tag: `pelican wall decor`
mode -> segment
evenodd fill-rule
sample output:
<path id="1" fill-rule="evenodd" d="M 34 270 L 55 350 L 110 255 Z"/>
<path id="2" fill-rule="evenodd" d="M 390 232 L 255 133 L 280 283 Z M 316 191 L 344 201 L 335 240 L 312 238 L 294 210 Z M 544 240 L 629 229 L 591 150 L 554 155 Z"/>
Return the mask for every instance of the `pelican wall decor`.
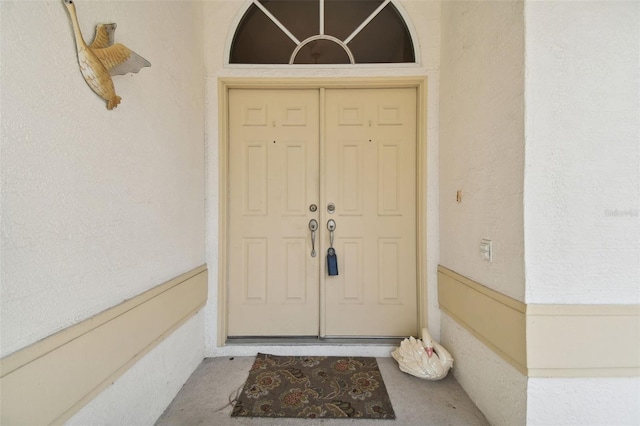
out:
<path id="1" fill-rule="evenodd" d="M 75 6 L 72 0 L 63 0 L 69 14 L 73 27 L 77 51 L 78 61 L 82 75 L 87 83 L 93 91 L 107 102 L 107 109 L 112 111 L 121 101 L 121 97 L 116 95 L 114 86 L 111 76 L 116 75 L 124 75 L 129 72 L 136 73 L 142 68 L 152 66 L 149 62 L 122 44 L 114 44 L 114 34 L 116 27 L 116 23 L 106 24 L 100 24 L 96 26 L 96 34 L 92 43 L 88 46 L 83 38 L 79 26 Z"/>
<path id="2" fill-rule="evenodd" d="M 445 377 L 450 369 L 453 365 L 453 358 L 446 349 L 434 341 L 429 333 L 427 328 L 422 328 L 422 340 L 416 339 L 412 336 L 402 341 L 400 347 L 396 348 L 391 354 L 398 363 L 401 371 L 426 380 L 439 380 Z"/>

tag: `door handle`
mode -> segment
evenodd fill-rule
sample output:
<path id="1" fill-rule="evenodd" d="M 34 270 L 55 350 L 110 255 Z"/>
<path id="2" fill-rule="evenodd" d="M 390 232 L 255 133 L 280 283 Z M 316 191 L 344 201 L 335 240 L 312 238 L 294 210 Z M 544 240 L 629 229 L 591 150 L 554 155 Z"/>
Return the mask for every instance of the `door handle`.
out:
<path id="1" fill-rule="evenodd" d="M 334 276 L 338 275 L 338 271 L 337 258 L 335 251 L 333 247 L 334 237 L 334 232 L 336 228 L 336 224 L 334 220 L 330 219 L 327 223 L 327 228 L 329 231 L 330 246 L 327 252 L 327 271 L 329 276 Z"/>
<path id="2" fill-rule="evenodd" d="M 309 223 L 309 229 L 311 232 L 311 240 L 312 246 L 311 257 L 315 257 L 316 256 L 315 245 L 315 235 L 316 231 L 318 228 L 318 223 L 315 219 L 311 219 Z"/>
<path id="3" fill-rule="evenodd" d="M 330 238 L 330 248 L 333 248 L 334 234 L 334 232 L 336 228 L 336 222 L 332 219 L 330 219 L 327 223 L 327 228 L 330 232 L 329 236 Z"/>

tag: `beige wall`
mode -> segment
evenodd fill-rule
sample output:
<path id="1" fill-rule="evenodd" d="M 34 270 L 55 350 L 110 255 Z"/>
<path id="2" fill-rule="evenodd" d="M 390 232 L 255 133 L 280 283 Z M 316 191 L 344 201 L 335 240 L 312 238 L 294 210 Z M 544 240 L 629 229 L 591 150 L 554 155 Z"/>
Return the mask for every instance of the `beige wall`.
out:
<path id="1" fill-rule="evenodd" d="M 115 87 L 123 102 L 114 111 L 106 111 L 105 103 L 90 90 L 80 74 L 69 16 L 62 1 L 1 1 L 0 6 L 0 91 L 1 173 L 2 190 L 0 323 L 2 339 L 1 356 L 7 355 L 205 263 L 204 216 L 204 147 L 201 2 L 78 1 L 76 6 L 83 35 L 91 40 L 96 23 L 116 22 L 118 26 L 114 37 L 150 61 L 152 66 L 132 75 L 114 77 Z M 182 383 L 178 381 L 145 396 L 144 383 L 121 394 L 121 398 L 135 398 L 160 413 Z M 174 359 L 192 366 L 192 356 L 165 346 L 160 358 Z M 202 332 L 187 334 L 194 353 L 202 357 Z"/>
<path id="2" fill-rule="evenodd" d="M 203 89 L 199 17 L 200 3 L 161 2 L 154 6 L 152 14 L 144 2 L 78 2 L 77 10 L 84 37 L 91 40 L 97 22 L 117 22 L 116 40 L 129 46 L 152 63 L 137 74 L 113 77 L 122 105 L 108 112 L 103 101 L 90 90 L 80 74 L 69 17 L 63 3 L 43 1 L 18 2 L 2 1 L 1 75 L 2 187 L 2 356 L 12 352 L 204 263 Z"/>
<path id="3" fill-rule="evenodd" d="M 441 81 L 440 98 L 440 200 L 441 264 L 514 299 L 524 301 L 523 211 L 524 135 L 524 29 L 523 1 L 444 2 L 442 12 Z M 482 238 L 493 240 L 493 263 L 486 261 L 480 256 L 479 245 Z M 456 202 L 456 193 L 459 189 L 462 194 L 462 202 Z"/>
<path id="4" fill-rule="evenodd" d="M 487 299 L 471 287 L 448 284 L 440 290 L 447 315 L 443 320 L 443 343 L 451 345 L 457 363 L 456 376 L 493 424 L 635 424 L 638 420 L 638 300 L 638 172 L 638 148 L 639 17 L 640 7 L 635 2 L 443 2 L 442 27 L 440 175 L 441 265 L 483 284 Z M 526 357 L 514 361 L 501 341 L 512 328 L 498 327 L 502 334 L 493 336 L 492 324 L 511 324 L 508 304 L 477 319 L 474 315 L 506 296 L 527 307 L 516 316 L 526 320 L 526 328 L 520 323 L 519 350 L 526 336 Z M 494 263 L 484 262 L 477 251 L 480 237 L 494 240 Z M 462 202 L 456 203 L 455 191 L 462 190 Z M 513 394 L 522 395 L 514 402 Z"/>
<path id="5" fill-rule="evenodd" d="M 202 328 L 201 316 L 193 317 L 206 304 L 207 288 L 207 270 L 203 265 L 75 325 L 35 343 L 0 360 L 0 420 L 2 424 L 18 425 L 61 424 L 81 410 L 80 418 L 86 417 L 81 409 L 90 401 L 92 415 L 111 418 L 108 424 L 150 422 L 159 415 L 181 385 L 202 360 L 202 334 L 198 335 L 197 330 Z M 143 371 L 151 369 L 156 373 L 139 382 L 140 388 L 125 391 L 122 384 L 131 381 L 132 370 Z M 129 399 L 146 401 L 145 410 L 113 410 L 112 405 L 125 405 Z M 176 346 L 168 352 L 164 339 L 185 339 L 185 335 L 193 337 L 187 345 Z M 158 366 L 158 361 L 165 362 L 172 358 L 177 362 L 170 368 Z M 166 381 L 166 386 L 154 387 L 152 391 L 144 390 L 159 381 Z M 114 400 L 113 395 L 122 396 Z"/>
<path id="6" fill-rule="evenodd" d="M 525 287 L 524 275 L 523 204 L 524 142 L 524 4 L 520 1 L 444 1 L 442 7 L 441 81 L 440 92 L 440 263 L 449 269 L 481 283 L 489 288 L 519 301 L 524 301 Z M 442 342 L 455 355 L 455 376 L 492 424 L 501 425 L 523 424 L 526 404 L 526 377 L 446 315 L 443 320 Z M 493 263 L 483 260 L 478 249 L 482 238 L 493 240 Z M 456 191 L 461 191 L 461 202 L 456 201 Z"/>
<path id="7" fill-rule="evenodd" d="M 209 305 L 174 337 L 180 346 L 192 345 L 195 352 L 178 351 L 171 345 L 160 345 L 75 418 L 80 423 L 89 418 L 131 423 L 129 399 L 161 411 L 192 368 L 183 369 L 167 389 L 157 385 L 169 373 L 157 371 L 165 363 L 195 365 L 202 352 L 203 319 L 209 356 L 234 352 L 217 346 L 217 263 L 218 77 L 301 77 L 426 76 L 428 84 L 426 123 L 426 228 L 429 325 L 437 337 L 440 327 L 436 274 L 438 262 L 520 302 L 549 303 L 637 303 L 638 165 L 638 54 L 638 3 L 629 2 L 562 3 L 508 2 L 399 1 L 415 34 L 421 60 L 419 66 L 375 68 L 256 69 L 224 66 L 230 35 L 247 3 L 243 0 L 201 2 L 121 2 L 89 1 L 78 4 L 81 28 L 89 39 L 97 22 L 118 22 L 116 37 L 153 63 L 138 74 L 113 79 L 123 104 L 110 113 L 85 84 L 79 73 L 70 25 L 63 5 L 56 1 L 0 1 L 0 107 L 2 224 L 0 327 L 3 357 L 205 262 L 205 194 L 207 198 L 206 258 L 210 260 Z M 449 317 L 444 315 L 442 340 L 456 358 L 456 375 L 493 424 L 520 424 L 522 420 L 526 378 Z M 606 420 L 606 404 L 589 404 L 595 397 L 613 402 L 620 421 L 637 422 L 638 412 L 624 409 L 637 400 L 638 378 L 530 379 L 529 421 L 547 424 L 567 404 L 587 408 L 576 412 Z M 477 249 L 481 237 L 494 241 L 494 263 L 483 262 Z M 532 133 L 527 133 L 529 197 L 523 200 L 525 116 Z M 532 237 L 527 244 L 529 281 L 525 290 L 524 231 Z M 527 93 L 532 97 L 524 116 L 525 50 L 528 67 Z M 606 198 L 590 197 L 594 189 Z M 462 190 L 461 204 L 454 196 Z"/>

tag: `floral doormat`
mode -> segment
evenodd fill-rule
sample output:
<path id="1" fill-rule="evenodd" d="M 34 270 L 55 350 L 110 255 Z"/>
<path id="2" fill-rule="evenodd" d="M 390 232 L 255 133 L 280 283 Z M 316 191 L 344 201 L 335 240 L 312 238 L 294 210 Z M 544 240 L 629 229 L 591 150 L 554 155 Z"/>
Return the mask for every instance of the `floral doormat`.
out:
<path id="1" fill-rule="evenodd" d="M 240 395 L 235 402 L 231 417 L 317 418 L 395 419 L 395 415 L 384 383 L 375 358 L 364 357 L 278 356 L 263 354 L 258 354 Z"/>

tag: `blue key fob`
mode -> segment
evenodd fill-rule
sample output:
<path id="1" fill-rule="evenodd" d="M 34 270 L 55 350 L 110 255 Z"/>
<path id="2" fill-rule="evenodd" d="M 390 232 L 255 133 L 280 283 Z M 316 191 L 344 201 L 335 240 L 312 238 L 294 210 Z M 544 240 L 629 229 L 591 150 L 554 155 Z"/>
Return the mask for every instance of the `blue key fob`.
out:
<path id="1" fill-rule="evenodd" d="M 329 248 L 327 252 L 327 265 L 328 275 L 331 276 L 337 276 L 338 274 L 337 256 L 336 256 L 334 248 Z"/>

